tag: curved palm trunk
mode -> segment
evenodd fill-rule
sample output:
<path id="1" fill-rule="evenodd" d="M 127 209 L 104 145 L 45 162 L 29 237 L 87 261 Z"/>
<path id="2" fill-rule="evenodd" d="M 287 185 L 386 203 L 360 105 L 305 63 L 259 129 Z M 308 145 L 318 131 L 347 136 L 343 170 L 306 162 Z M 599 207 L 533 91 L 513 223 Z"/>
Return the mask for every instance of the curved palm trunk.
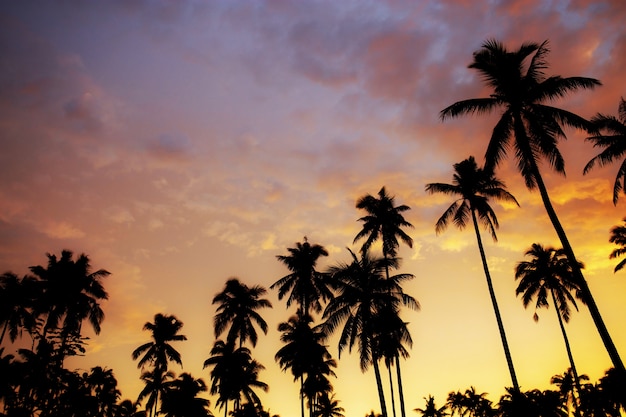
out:
<path id="1" fill-rule="evenodd" d="M 491 279 L 485 254 L 474 209 L 471 209 L 472 218 L 476 235 L 481 258 L 486 278 L 490 296 L 496 317 L 497 322 L 507 362 L 514 390 L 519 393 L 520 389 L 515 372 L 503 324 L 497 302 Z"/>
<path id="2" fill-rule="evenodd" d="M 300 381 L 301 385 L 300 392 L 301 412 L 301 416 L 304 417 L 305 417 L 305 409 L 304 400 L 303 381 L 303 375 L 300 376 Z"/>
<path id="3" fill-rule="evenodd" d="M 552 205 L 545 185 L 535 162 L 531 161 L 533 172 L 541 197 L 550 220 L 558 236 L 581 290 L 584 301 L 587 306 L 609 356 L 614 366 L 626 380 L 626 369 L 614 344 L 600 313 L 586 281 L 579 266 L 573 250 L 562 226 Z"/>
<path id="4" fill-rule="evenodd" d="M 396 366 L 398 385 L 399 398 L 401 410 L 401 415 L 402 417 L 406 417 L 405 405 L 404 400 L 402 381 L 399 356 L 397 354 L 395 358 L 396 362 Z"/>
<path id="5" fill-rule="evenodd" d="M 551 289 L 551 295 L 553 301 L 564 340 L 568 357 L 570 362 L 571 369 L 573 374 L 574 382 L 579 399 L 580 401 L 581 388 L 579 379 L 568 338 L 566 332 L 561 314 L 557 307 L 557 303 L 555 294 L 553 289 Z M 574 404 L 575 415 L 580 417 L 579 407 Z"/>
<path id="6" fill-rule="evenodd" d="M 373 365 L 375 373 L 379 397 L 381 408 L 381 412 L 383 417 L 387 417 L 387 412 L 385 399 L 382 385 L 382 381 L 378 364 L 378 358 L 374 357 L 373 360 Z"/>
<path id="7" fill-rule="evenodd" d="M 392 410 L 393 417 L 396 417 L 396 410 L 395 405 L 394 390 L 393 377 L 391 368 L 391 364 L 386 364 L 387 369 L 388 371 L 390 387 L 391 396 Z"/>

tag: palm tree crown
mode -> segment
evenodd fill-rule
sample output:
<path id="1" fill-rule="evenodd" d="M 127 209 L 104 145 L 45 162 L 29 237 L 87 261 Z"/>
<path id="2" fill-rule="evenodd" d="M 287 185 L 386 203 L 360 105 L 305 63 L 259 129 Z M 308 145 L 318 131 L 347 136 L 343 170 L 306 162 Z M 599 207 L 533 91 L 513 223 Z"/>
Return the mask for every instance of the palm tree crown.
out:
<path id="1" fill-rule="evenodd" d="M 411 209 L 406 205 L 394 206 L 395 202 L 393 196 L 388 195 L 384 186 L 378 191 L 378 198 L 368 194 L 358 199 L 356 204 L 356 208 L 365 210 L 368 214 L 358 219 L 364 224 L 362 230 L 358 233 L 354 239 L 354 243 L 363 238 L 367 238 L 362 246 L 361 251 L 366 252 L 376 240 L 382 239 L 382 250 L 385 257 L 395 257 L 398 246 L 398 237 L 411 248 L 413 242 L 412 238 L 403 231 L 401 227 L 413 227 L 412 224 L 405 220 L 402 213 Z"/>
<path id="2" fill-rule="evenodd" d="M 623 256 L 626 252 L 626 217 L 623 220 L 625 224 L 621 225 L 617 225 L 610 229 L 611 236 L 610 236 L 609 242 L 615 244 L 620 246 L 614 249 L 609 256 L 610 259 L 614 259 Z M 626 259 L 622 259 L 614 268 L 614 272 L 621 270 L 626 264 Z"/>
<path id="3" fill-rule="evenodd" d="M 596 164 L 603 166 L 611 163 L 623 157 L 626 153 L 626 101 L 622 97 L 618 107 L 618 118 L 610 115 L 606 115 L 599 113 L 591 119 L 591 123 L 595 126 L 596 133 L 586 139 L 592 142 L 594 147 L 603 148 L 600 154 L 591 159 L 587 164 L 584 169 L 585 174 L 591 170 Z M 621 163 L 615 179 L 613 191 L 613 203 L 616 205 L 621 191 L 626 192 L 626 158 Z"/>
<path id="4" fill-rule="evenodd" d="M 159 313 L 154 316 L 154 323 L 146 322 L 143 327 L 144 330 L 150 331 L 153 340 L 142 345 L 135 349 L 132 353 L 133 360 L 137 360 L 143 353 L 143 357 L 138 361 L 138 369 L 150 364 L 157 370 L 161 372 L 166 372 L 168 365 L 168 361 L 173 361 L 182 366 L 181 354 L 169 344 L 173 341 L 183 341 L 187 339 L 186 336 L 178 334 L 183 326 L 182 322 L 172 315 L 164 315 Z"/>
<path id="5" fill-rule="evenodd" d="M 290 255 L 286 256 L 278 254 L 277 259 L 287 267 L 291 273 L 280 279 L 270 286 L 270 289 L 278 288 L 278 297 L 280 301 L 289 291 L 290 293 L 286 302 L 287 308 L 294 302 L 298 303 L 301 314 L 308 314 L 312 310 L 319 313 L 322 309 L 320 299 L 325 301 L 331 297 L 332 293 L 328 287 L 326 274 L 319 272 L 315 269 L 318 259 L 322 256 L 328 256 L 328 252 L 323 246 L 316 244 L 310 244 L 305 236 L 303 243 L 297 242 L 295 248 L 288 248 Z"/>
<path id="6" fill-rule="evenodd" d="M 256 310 L 263 308 L 271 308 L 272 306 L 269 300 L 260 297 L 267 292 L 265 288 L 257 285 L 249 287 L 241 282 L 236 278 L 232 278 L 227 281 L 223 290 L 214 297 L 212 303 L 218 305 L 214 321 L 215 336 L 218 337 L 230 326 L 227 336 L 227 343 L 234 343 L 238 338 L 240 347 L 248 338 L 254 347 L 257 344 L 258 336 L 255 328 L 253 322 L 260 327 L 264 334 L 267 334 L 268 327 L 266 322 Z"/>

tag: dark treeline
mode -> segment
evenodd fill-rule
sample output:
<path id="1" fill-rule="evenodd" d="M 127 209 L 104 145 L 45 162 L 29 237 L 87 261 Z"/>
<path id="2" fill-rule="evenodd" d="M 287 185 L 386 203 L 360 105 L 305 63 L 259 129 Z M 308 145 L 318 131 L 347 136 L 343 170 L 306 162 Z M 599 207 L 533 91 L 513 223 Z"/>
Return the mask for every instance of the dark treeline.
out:
<path id="1" fill-rule="evenodd" d="M 582 273 L 585 265 L 577 259 L 551 202 L 539 168 L 541 160 L 558 172 L 564 172 L 564 162 L 556 144 L 565 137 L 562 128 L 568 126 L 588 131 L 591 143 L 603 150 L 587 164 L 584 171 L 616 161 L 626 153 L 626 103 L 621 99 L 618 118 L 600 114 L 589 120 L 544 103 L 577 90 L 594 88 L 601 83 L 592 78 L 546 76 L 548 45 L 528 43 L 511 52 L 497 41 L 488 40 L 476 54 L 470 68 L 478 70 L 492 93 L 488 98 L 462 100 L 441 111 L 441 119 L 500 110 L 502 114 L 491 134 L 482 167 L 471 157 L 453 165 L 452 183 L 427 183 L 426 192 L 448 194 L 453 200 L 435 224 L 437 234 L 452 224 L 461 229 L 472 225 L 512 383 L 495 404 L 473 387 L 451 393 L 439 406 L 431 395 L 415 412 L 428 417 L 454 416 L 495 417 L 619 416 L 626 406 L 626 371 Z M 215 341 L 205 362 L 210 384 L 188 373 L 174 374 L 170 365 L 183 363 L 175 344 L 188 340 L 182 333 L 183 323 L 175 316 L 158 313 L 142 327 L 151 339 L 128 354 L 137 362 L 144 387 L 136 399 L 122 399 L 113 370 L 97 366 L 86 372 L 68 370 L 64 364 L 68 357 L 85 354 L 88 341 L 81 328 L 87 322 L 98 335 L 105 316 L 99 304 L 108 297 L 103 281 L 110 273 L 103 269 L 93 271 L 88 257 L 63 250 L 60 257 L 49 253 L 47 266 L 30 266 L 30 273 L 21 277 L 9 271 L 0 276 L 0 413 L 1 417 L 132 416 L 200 417 L 213 415 L 207 394 L 215 398 L 215 407 L 226 417 L 268 416 L 259 394 L 270 386 L 261 379 L 264 366 L 253 357 L 260 335 L 269 331 L 262 310 L 271 307 L 266 288 L 230 277 L 211 301 L 216 308 L 213 324 Z M 362 372 L 373 368 L 382 417 L 406 417 L 406 388 L 402 380 L 402 360 L 408 358 L 413 341 L 402 311 L 420 309 L 417 299 L 403 291 L 403 284 L 415 276 L 400 270 L 399 245 L 414 245 L 407 230 L 414 226 L 403 217 L 410 207 L 397 204 L 384 186 L 376 195 L 367 194 L 356 201 L 361 228 L 353 240 L 359 250 L 348 249 L 349 262 L 337 262 L 320 272 L 316 263 L 329 254 L 324 247 L 305 238 L 276 258 L 289 272 L 270 286 L 293 313 L 278 325 L 281 343 L 274 361 L 298 383 L 301 417 L 343 417 L 344 411 L 332 387 L 338 363 L 327 346 L 331 337 L 338 340 L 338 353 L 357 351 Z M 481 233 L 481 225 L 495 242 L 499 225 L 491 201 L 518 202 L 495 172 L 509 150 L 514 152 L 519 170 L 529 190 L 538 190 L 562 247 L 532 243 L 512 272 L 523 307 L 554 308 L 570 365 L 563 374 L 552 376 L 553 390 L 521 390 L 493 286 Z M 613 365 L 598 382 L 592 382 L 577 369 L 565 327 L 574 309 L 578 310 L 578 302 L 587 307 Z M 609 240 L 619 246 L 609 256 L 614 259 L 626 253 L 626 226 L 615 226 Z M 613 203 L 626 188 L 626 162 L 622 162 L 614 184 Z M 626 261 L 619 262 L 614 271 L 622 269 Z M 4 351 L 8 345 L 16 347 L 14 352 Z M 386 398 L 384 386 L 389 385 L 390 396 Z"/>

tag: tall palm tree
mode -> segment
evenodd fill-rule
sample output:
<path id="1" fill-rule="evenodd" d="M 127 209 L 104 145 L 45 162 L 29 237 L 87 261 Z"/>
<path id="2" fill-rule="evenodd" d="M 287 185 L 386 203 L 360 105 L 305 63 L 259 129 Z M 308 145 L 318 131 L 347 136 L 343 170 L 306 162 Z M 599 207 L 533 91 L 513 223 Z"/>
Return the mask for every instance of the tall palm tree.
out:
<path id="1" fill-rule="evenodd" d="M 417 412 L 424 417 L 444 417 L 450 415 L 446 412 L 447 404 L 441 407 L 437 407 L 433 396 L 429 394 L 429 398 L 425 398 L 426 404 L 424 408 L 417 408 L 413 410 Z"/>
<path id="2" fill-rule="evenodd" d="M 580 288 L 572 273 L 572 268 L 563 250 L 550 247 L 545 247 L 535 242 L 526 252 L 525 256 L 530 256 L 532 260 L 519 262 L 515 270 L 515 279 L 520 280 L 515 295 L 522 295 L 522 301 L 525 308 L 535 299 L 535 308 L 548 308 L 550 297 L 554 306 L 563 337 L 574 380 L 578 393 L 581 392 L 578 375 L 567 334 L 563 322 L 569 322 L 571 314 L 570 304 L 578 310 L 575 299 L 572 293 L 579 294 Z M 537 322 L 539 318 L 535 311 L 534 318 Z M 584 268 L 580 262 L 577 267 Z"/>
<path id="3" fill-rule="evenodd" d="M 236 278 L 230 278 L 226 283 L 224 289 L 214 297 L 212 303 L 218 305 L 217 311 L 214 317 L 214 324 L 215 336 L 218 337 L 230 326 L 227 336 L 227 343 L 234 343 L 238 338 L 240 347 L 249 339 L 253 346 L 256 346 L 258 336 L 253 324 L 255 322 L 266 335 L 268 327 L 266 322 L 256 310 L 263 308 L 271 308 L 272 306 L 269 300 L 260 297 L 264 295 L 267 291 L 261 286 L 257 285 L 250 287 L 241 282 Z"/>
<path id="4" fill-rule="evenodd" d="M 152 370 L 143 372 L 140 378 L 145 383 L 144 387 L 140 392 L 138 396 L 137 403 L 141 403 L 143 399 L 147 398 L 145 409 L 149 416 L 157 416 L 159 412 L 159 403 L 165 394 L 167 387 L 167 383 L 174 378 L 174 373 L 170 371 L 165 372 L 164 370 L 157 368 L 153 368 Z"/>
<path id="5" fill-rule="evenodd" d="M 328 269 L 332 277 L 332 284 L 336 292 L 335 298 L 331 299 L 323 314 L 325 331 L 330 336 L 339 326 L 343 325 L 338 345 L 339 356 L 346 347 L 351 351 L 354 345 L 357 345 L 360 357 L 360 366 L 363 373 L 370 365 L 374 367 L 382 413 L 386 417 L 387 412 L 378 362 L 381 358 L 381 354 L 377 349 L 374 341 L 377 336 L 375 323 L 378 315 L 387 308 L 397 309 L 402 305 L 417 309 L 417 303 L 414 298 L 402 291 L 401 283 L 414 277 L 412 274 L 397 274 L 386 279 L 385 272 L 388 268 L 398 268 L 399 262 L 397 258 L 389 258 L 373 257 L 366 251 L 362 251 L 360 259 L 348 248 L 353 261 L 349 264 L 341 263 Z"/>
<path id="6" fill-rule="evenodd" d="M 164 315 L 159 313 L 154 316 L 154 323 L 146 322 L 142 328 L 151 332 L 152 341 L 144 343 L 132 352 L 132 358 L 135 360 L 142 356 L 138 363 L 138 368 L 143 368 L 147 365 L 151 365 L 156 369 L 165 372 L 168 368 L 168 362 L 173 361 L 182 367 L 182 362 L 180 354 L 169 342 L 187 340 L 186 336 L 179 334 L 179 332 L 183 326 L 182 322 L 172 315 Z"/>
<path id="7" fill-rule="evenodd" d="M 467 159 L 454 165 L 454 171 L 452 184 L 440 183 L 431 183 L 426 185 L 426 191 L 431 194 L 440 193 L 457 197 L 455 201 L 450 205 L 436 223 L 436 233 L 442 233 L 451 221 L 459 228 L 463 230 L 471 217 L 474 228 L 489 292 L 514 389 L 520 391 L 503 324 L 491 278 L 478 224 L 479 220 L 492 236 L 493 240 L 497 241 L 496 228 L 499 226 L 496 215 L 489 203 L 490 199 L 517 203 L 516 199 L 506 190 L 503 182 L 496 178 L 492 171 L 486 170 L 478 167 L 474 158 L 471 156 Z"/>
<path id="8" fill-rule="evenodd" d="M 258 373 L 265 368 L 252 358 L 250 350 L 245 347 L 234 348 L 233 343 L 228 343 L 217 339 L 210 353 L 212 356 L 205 360 L 204 367 L 212 367 L 211 374 L 211 383 L 210 393 L 218 396 L 217 404 L 220 408 L 224 407 L 225 411 L 224 417 L 228 416 L 228 401 L 234 401 L 234 412 L 239 411 L 241 398 L 256 406 L 260 406 L 261 402 L 254 389 L 268 390 L 268 385 L 258 379 Z"/>
<path id="9" fill-rule="evenodd" d="M 601 152 L 589 161 L 585 167 L 583 173 L 586 174 L 597 164 L 603 166 L 612 163 L 621 158 L 626 154 L 626 101 L 622 97 L 618 107 L 618 117 L 599 113 L 591 119 L 596 131 L 593 135 L 586 139 L 592 142 L 594 147 L 603 148 Z M 620 192 L 626 192 L 626 158 L 621 163 L 615 179 L 613 191 L 613 202 L 616 206 Z"/>
<path id="10" fill-rule="evenodd" d="M 353 243 L 365 238 L 361 248 L 362 252 L 368 251 L 373 243 L 379 239 L 382 241 L 382 252 L 385 259 L 396 256 L 399 245 L 398 238 L 411 248 L 414 240 L 402 229 L 414 227 L 411 223 L 406 221 L 402 213 L 411 209 L 406 205 L 395 206 L 395 197 L 388 195 L 384 186 L 378 191 L 378 198 L 368 194 L 357 199 L 356 208 L 364 210 L 367 214 L 357 220 L 363 223 L 363 227 L 355 237 Z M 393 356 L 397 370 L 399 397 L 402 417 L 406 416 L 399 358 L 401 352 L 398 350 Z M 391 395 L 393 415 L 396 416 L 392 379 L 390 379 L 391 389 Z M 390 374 L 391 361 L 387 360 L 386 365 Z M 387 267 L 385 276 L 389 279 L 389 271 Z M 398 349 L 404 348 L 399 345 Z"/>
<path id="11" fill-rule="evenodd" d="M 611 228 L 610 232 L 611 236 L 610 237 L 609 242 L 615 244 L 620 246 L 614 249 L 609 256 L 610 259 L 614 259 L 623 256 L 626 252 L 626 217 L 623 220 L 625 224 L 621 225 L 617 225 Z M 614 272 L 621 270 L 626 264 L 626 259 L 622 259 L 614 268 Z"/>
<path id="12" fill-rule="evenodd" d="M 68 250 L 63 250 L 60 259 L 53 254 L 47 254 L 48 262 L 47 267 L 39 266 L 30 267 L 31 272 L 42 282 L 43 291 L 35 312 L 47 315 L 43 331 L 44 336 L 50 330 L 60 328 L 63 338 L 80 335 L 82 322 L 87 318 L 96 334 L 99 334 L 104 317 L 104 313 L 98 301 L 107 299 L 108 295 L 103 286 L 101 280 L 111 274 L 103 269 L 92 271 L 89 258 L 83 253 L 76 260 L 72 259 L 74 254 Z"/>
<path id="13" fill-rule="evenodd" d="M 270 289 L 278 288 L 278 297 L 280 301 L 289 292 L 286 304 L 288 308 L 293 302 L 297 303 L 301 314 L 309 314 L 312 310 L 318 313 L 323 309 L 319 299 L 325 301 L 330 298 L 332 294 L 328 287 L 326 274 L 319 272 L 315 269 L 318 259 L 322 256 L 328 256 L 328 252 L 323 246 L 316 244 L 311 245 L 304 236 L 304 243 L 296 242 L 296 247 L 286 249 L 290 252 L 289 256 L 279 255 L 276 258 L 285 265 L 291 273 L 280 279 L 270 286 Z"/>
<path id="14" fill-rule="evenodd" d="M 309 385 L 312 385 L 313 380 L 331 372 L 330 367 L 335 362 L 328 362 L 332 357 L 322 342 L 326 337 L 321 326 L 311 327 L 312 320 L 311 316 L 298 314 L 289 318 L 287 322 L 279 323 L 278 330 L 281 334 L 280 339 L 284 344 L 274 356 L 283 371 L 289 369 L 293 375 L 295 380 L 300 380 L 301 415 L 304 416 L 305 378 L 311 378 Z M 308 395 L 310 406 L 314 404 L 314 397 L 317 392 Z M 313 413 L 313 407 L 310 407 L 311 413 Z"/>
<path id="15" fill-rule="evenodd" d="M 485 155 L 486 169 L 491 170 L 498 166 L 511 148 L 515 151 L 518 168 L 530 190 L 538 189 L 549 218 L 553 226 L 581 287 L 581 292 L 606 349 L 616 369 L 626 376 L 624 365 L 612 340 L 581 270 L 576 265 L 576 256 L 551 202 L 539 168 L 539 158 L 545 159 L 551 167 L 560 173 L 564 173 L 564 160 L 557 146 L 558 140 L 566 138 L 562 126 L 591 130 L 592 126 L 583 118 L 571 112 L 545 104 L 580 89 L 592 89 L 601 84 L 597 79 L 582 77 L 545 76 L 544 71 L 548 66 L 546 57 L 549 52 L 547 41 L 540 43 L 524 43 L 518 50 L 508 51 L 501 42 L 489 39 L 475 55 L 469 67 L 478 71 L 487 85 L 493 89 L 493 93 L 487 98 L 470 99 L 457 102 L 441 111 L 442 120 L 467 114 L 486 113 L 502 108 L 502 114 L 494 129 Z"/>

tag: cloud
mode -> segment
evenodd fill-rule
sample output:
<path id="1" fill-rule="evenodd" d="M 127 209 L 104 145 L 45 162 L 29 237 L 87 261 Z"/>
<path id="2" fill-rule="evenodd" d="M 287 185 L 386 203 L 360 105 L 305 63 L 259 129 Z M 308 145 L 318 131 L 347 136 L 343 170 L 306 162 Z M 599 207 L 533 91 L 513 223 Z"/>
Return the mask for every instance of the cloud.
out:
<path id="1" fill-rule="evenodd" d="M 73 239 L 82 238 L 86 236 L 85 232 L 70 224 L 66 222 L 51 222 L 43 227 L 42 230 L 47 236 L 57 239 Z"/>

